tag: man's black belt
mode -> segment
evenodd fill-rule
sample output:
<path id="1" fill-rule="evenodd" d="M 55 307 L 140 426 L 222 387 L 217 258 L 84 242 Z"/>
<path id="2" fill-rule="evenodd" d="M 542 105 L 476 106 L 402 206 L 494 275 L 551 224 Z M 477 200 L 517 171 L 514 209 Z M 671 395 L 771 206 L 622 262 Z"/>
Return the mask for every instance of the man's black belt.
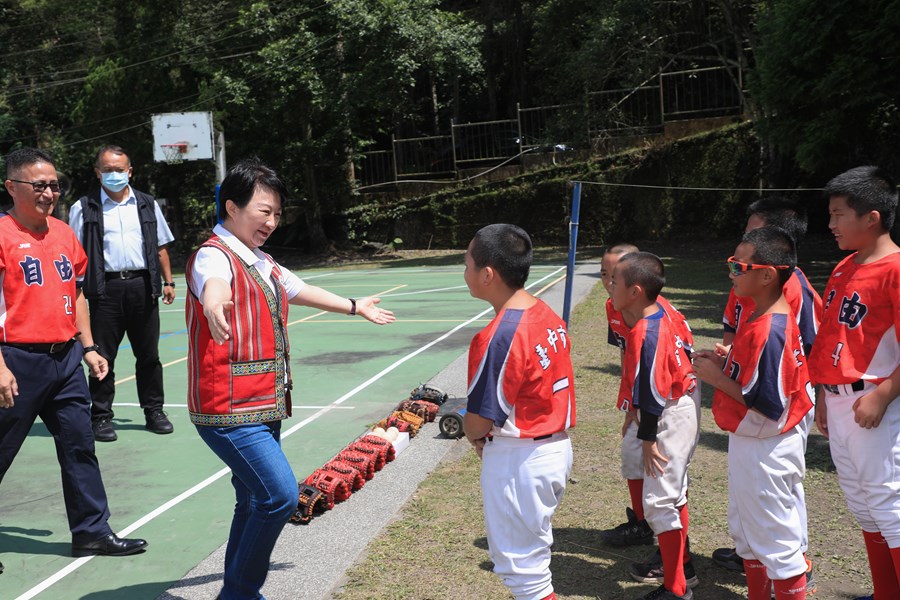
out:
<path id="1" fill-rule="evenodd" d="M 113 271 L 105 272 L 105 280 L 121 279 L 126 280 L 150 274 L 147 269 L 142 269 L 140 270 L 133 270 Z"/>
<path id="2" fill-rule="evenodd" d="M 63 342 L 47 343 L 16 343 L 4 342 L 3 345 L 23 350 L 34 353 L 49 354 L 55 354 L 69 350 L 75 342 L 74 338 Z"/>

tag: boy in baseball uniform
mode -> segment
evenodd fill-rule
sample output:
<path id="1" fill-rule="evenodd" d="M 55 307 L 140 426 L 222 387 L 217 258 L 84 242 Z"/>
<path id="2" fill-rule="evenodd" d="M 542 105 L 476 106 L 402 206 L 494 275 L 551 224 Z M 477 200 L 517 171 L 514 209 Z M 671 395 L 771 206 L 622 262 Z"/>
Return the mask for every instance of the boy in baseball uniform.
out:
<path id="1" fill-rule="evenodd" d="M 687 530 L 687 470 L 699 437 L 699 391 L 691 363 L 691 335 L 685 321 L 666 312 L 657 300 L 665 281 L 664 268 L 659 258 L 647 252 L 634 252 L 621 257 L 613 272 L 611 291 L 613 307 L 621 314 L 627 328 L 618 406 L 623 411 L 640 411 L 637 438 L 642 441 L 643 483 L 643 509 L 647 521 L 658 538 L 663 570 L 663 585 L 641 598 L 647 600 L 693 599 L 693 595 L 686 578 L 690 565 L 685 566 Z"/>
<path id="2" fill-rule="evenodd" d="M 783 289 L 797 263 L 793 239 L 781 229 L 763 226 L 744 235 L 728 265 L 736 297 L 753 301 L 753 311 L 743 316 L 726 358 L 712 351 L 695 353 L 694 366 L 699 377 L 716 388 L 712 411 L 718 426 L 729 433 L 728 469 L 729 493 L 728 515 L 729 527 L 746 574 L 749 600 L 768 600 L 773 587 L 776 600 L 800 600 L 806 597 L 805 510 L 802 482 L 805 472 L 805 418 L 813 406 L 814 393 L 810 382 L 799 329 Z"/>
<path id="3" fill-rule="evenodd" d="M 627 483 L 631 504 L 626 510 L 627 521 L 611 529 L 600 531 L 600 538 L 606 545 L 619 546 L 653 544 L 654 534 L 644 515 L 643 504 L 644 469 L 643 464 L 643 441 L 637 437 L 639 422 L 639 411 L 626 411 L 621 433 L 622 443 L 620 447 L 621 463 L 621 472 Z M 626 254 L 640 251 L 636 245 L 624 243 L 615 245 L 606 250 L 602 258 L 600 276 L 605 289 L 610 295 L 605 304 L 608 326 L 608 343 L 620 349 L 620 359 L 624 356 L 626 339 L 629 328 L 625 323 L 622 314 L 613 307 L 611 295 L 612 274 L 620 258 Z M 630 566 L 629 573 L 636 581 L 648 583 L 664 583 L 664 569 L 658 548 L 648 559 Z M 660 294 L 656 301 L 668 315 L 684 322 L 687 331 L 686 335 L 690 337 L 690 329 L 683 315 Z M 690 543 L 687 539 L 684 560 L 687 582 L 690 587 L 694 587 L 699 583 L 690 560 Z M 685 504 L 684 509 L 685 521 L 689 520 Z M 689 346 L 693 343 L 689 338 Z"/>
<path id="4" fill-rule="evenodd" d="M 818 402 L 815 420 L 821 432 L 830 439 L 830 450 L 849 509 L 861 525 L 873 580 L 875 600 L 900 599 L 900 401 L 900 277 L 900 248 L 889 236 L 895 217 L 898 197 L 896 185 L 876 166 L 863 166 L 841 173 L 827 184 L 824 194 L 829 203 L 829 227 L 841 249 L 854 251 L 836 266 L 825 288 L 823 320 L 808 361 L 813 382 L 822 385 L 823 398 Z"/>
<path id="5" fill-rule="evenodd" d="M 532 259 L 532 244 L 527 232 L 512 224 L 493 224 L 478 230 L 465 255 L 465 280 L 471 294 L 491 304 L 497 316 L 471 340 L 468 361 L 468 402 L 464 422 L 465 435 L 482 459 L 481 483 L 489 554 L 496 572 L 517 600 L 555 600 L 550 569 L 553 515 L 562 498 L 572 463 L 572 446 L 566 430 L 575 425 L 574 376 L 570 357 L 571 343 L 563 320 L 544 303 L 524 290 Z"/>
<path id="6" fill-rule="evenodd" d="M 747 219 L 744 234 L 767 225 L 777 227 L 789 234 L 797 248 L 801 239 L 805 236 L 808 224 L 805 211 L 795 203 L 777 195 L 755 201 L 747 208 Z M 802 335 L 804 353 L 808 355 L 817 333 L 823 306 L 822 299 L 798 266 L 793 270 L 784 287 L 783 292 Z M 756 308 L 751 297 L 738 297 L 732 287 L 723 317 L 723 342 L 716 345 L 716 352 L 726 357 L 738 327 Z M 716 548 L 712 555 L 714 562 L 731 570 L 744 572 L 743 561 L 734 548 Z M 807 573 L 807 593 L 814 593 L 817 587 L 812 570 L 812 563 L 809 563 Z M 811 410 L 802 424 L 804 436 L 808 437 L 814 414 Z M 807 531 L 807 517 L 801 514 L 803 532 Z M 803 549 L 806 553 L 808 546 L 808 535 L 804 536 Z"/>

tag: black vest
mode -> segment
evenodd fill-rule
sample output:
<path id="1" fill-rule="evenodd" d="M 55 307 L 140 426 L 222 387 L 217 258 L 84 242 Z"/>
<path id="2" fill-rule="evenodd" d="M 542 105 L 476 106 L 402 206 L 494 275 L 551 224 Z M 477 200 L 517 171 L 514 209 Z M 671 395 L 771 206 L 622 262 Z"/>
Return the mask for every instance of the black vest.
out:
<path id="1" fill-rule="evenodd" d="M 83 287 L 86 298 L 97 298 L 105 295 L 105 263 L 103 253 L 103 238 L 104 234 L 102 204 L 99 187 L 79 200 L 81 204 L 83 225 L 82 236 L 82 244 L 88 258 L 88 264 Z M 144 253 L 151 283 L 152 297 L 157 298 L 162 295 L 161 274 L 158 252 L 157 220 L 155 214 L 155 200 L 151 195 L 132 189 L 137 201 Z"/>

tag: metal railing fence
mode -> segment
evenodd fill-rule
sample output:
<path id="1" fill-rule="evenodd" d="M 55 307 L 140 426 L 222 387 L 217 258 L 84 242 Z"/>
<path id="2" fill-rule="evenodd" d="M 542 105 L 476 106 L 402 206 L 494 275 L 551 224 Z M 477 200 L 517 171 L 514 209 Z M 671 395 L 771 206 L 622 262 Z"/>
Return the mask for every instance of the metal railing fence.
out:
<path id="1" fill-rule="evenodd" d="M 653 83 L 629 89 L 607 90 L 589 93 L 585 105 L 567 104 L 523 108 L 518 105 L 515 119 L 465 123 L 451 123 L 450 134 L 409 138 L 392 138 L 392 150 L 376 150 L 361 153 L 358 182 L 364 187 L 410 179 L 439 178 L 458 179 L 460 169 L 492 166 L 521 157 L 526 151 L 559 151 L 582 146 L 596 149 L 598 140 L 618 137 L 660 135 L 669 121 L 736 115 L 743 113 L 742 72 L 736 68 L 718 66 L 660 73 Z"/>

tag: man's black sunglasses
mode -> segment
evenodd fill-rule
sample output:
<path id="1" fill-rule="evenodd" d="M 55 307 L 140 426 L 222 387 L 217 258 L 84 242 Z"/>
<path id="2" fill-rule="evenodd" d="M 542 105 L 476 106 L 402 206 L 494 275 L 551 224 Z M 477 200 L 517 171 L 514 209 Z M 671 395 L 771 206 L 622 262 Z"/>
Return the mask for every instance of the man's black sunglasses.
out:
<path id="1" fill-rule="evenodd" d="M 10 179 L 11 181 L 19 183 L 30 184 L 36 193 L 42 193 L 49 187 L 52 193 L 56 194 L 60 192 L 60 183 L 57 181 L 46 182 L 40 181 L 26 181 Z"/>

